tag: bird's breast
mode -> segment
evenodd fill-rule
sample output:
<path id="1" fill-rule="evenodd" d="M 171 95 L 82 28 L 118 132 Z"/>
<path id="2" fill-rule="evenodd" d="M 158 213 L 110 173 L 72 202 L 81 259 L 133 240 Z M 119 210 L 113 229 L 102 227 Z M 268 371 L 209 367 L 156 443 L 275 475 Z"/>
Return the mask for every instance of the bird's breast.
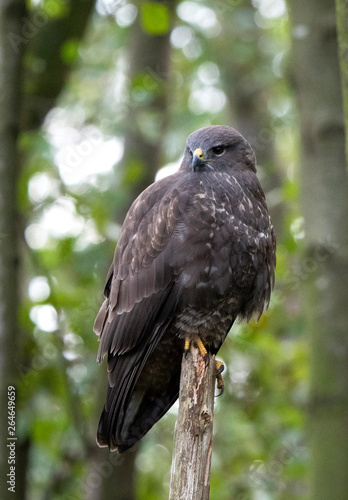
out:
<path id="1" fill-rule="evenodd" d="M 259 253 L 264 254 L 268 228 L 260 232 L 258 225 L 262 218 L 260 214 L 261 206 L 256 199 L 252 203 L 246 192 L 242 190 L 240 184 L 232 179 L 228 185 L 230 190 L 217 181 L 216 186 L 200 184 L 187 206 L 186 210 L 177 226 L 175 237 L 176 241 L 178 280 L 185 291 L 184 295 L 185 299 L 194 309 L 198 309 L 221 299 L 238 301 L 238 296 L 248 293 L 254 281 L 260 259 Z"/>

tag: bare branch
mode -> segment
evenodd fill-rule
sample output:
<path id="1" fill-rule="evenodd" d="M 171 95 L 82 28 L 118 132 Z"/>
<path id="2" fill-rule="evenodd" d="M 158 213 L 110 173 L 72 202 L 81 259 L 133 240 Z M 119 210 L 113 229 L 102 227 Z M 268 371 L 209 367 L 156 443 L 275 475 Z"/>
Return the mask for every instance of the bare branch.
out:
<path id="1" fill-rule="evenodd" d="M 214 398 L 214 391 L 216 370 L 215 365 L 215 356 L 210 356 L 208 365 L 197 348 L 192 347 L 187 357 L 183 356 L 180 386 L 179 411 L 175 429 L 170 491 L 169 500 L 189 499 L 194 500 L 209 500 L 209 485 L 212 445 Z"/>

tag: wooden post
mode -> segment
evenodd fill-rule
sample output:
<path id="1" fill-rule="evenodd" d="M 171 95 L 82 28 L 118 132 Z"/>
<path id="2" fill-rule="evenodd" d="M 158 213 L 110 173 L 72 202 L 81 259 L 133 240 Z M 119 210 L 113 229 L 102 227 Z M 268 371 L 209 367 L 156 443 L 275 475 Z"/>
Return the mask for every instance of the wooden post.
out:
<path id="1" fill-rule="evenodd" d="M 181 374 L 178 417 L 175 427 L 170 489 L 169 500 L 209 500 L 209 484 L 212 449 L 213 417 L 215 380 L 216 371 L 215 364 L 215 356 L 210 356 L 208 365 L 196 347 L 191 346 L 190 353 L 183 357 Z"/>

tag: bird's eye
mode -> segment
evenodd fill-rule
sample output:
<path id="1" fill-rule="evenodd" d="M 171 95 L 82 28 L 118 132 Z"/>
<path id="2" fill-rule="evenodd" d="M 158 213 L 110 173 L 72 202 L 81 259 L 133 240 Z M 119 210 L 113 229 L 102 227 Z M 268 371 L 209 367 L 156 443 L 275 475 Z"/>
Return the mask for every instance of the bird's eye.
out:
<path id="1" fill-rule="evenodd" d="M 212 148 L 212 152 L 217 156 L 221 156 L 225 151 L 225 150 L 224 146 L 217 146 Z"/>

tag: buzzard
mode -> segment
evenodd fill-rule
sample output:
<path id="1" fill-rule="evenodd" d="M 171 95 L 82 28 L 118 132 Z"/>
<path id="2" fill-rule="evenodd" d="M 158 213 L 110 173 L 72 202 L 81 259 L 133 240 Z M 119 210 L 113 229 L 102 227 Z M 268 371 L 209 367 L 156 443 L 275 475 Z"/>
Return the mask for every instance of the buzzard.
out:
<path id="1" fill-rule="evenodd" d="M 95 321 L 94 330 L 100 341 L 98 357 L 100 363 L 106 355 L 108 360 L 108 388 L 105 406 L 100 419 L 97 435 L 97 444 L 122 453 L 135 444 L 168 410 L 178 397 L 182 354 L 193 342 L 199 346 L 202 354 L 216 354 L 236 319 L 249 319 L 255 315 L 259 318 L 264 308 L 268 306 L 274 281 L 275 257 L 275 237 L 264 194 L 256 174 L 256 159 L 250 145 L 240 133 L 227 126 L 210 126 L 195 131 L 188 137 L 181 167 L 176 173 L 152 184 L 134 201 L 124 221 L 111 266 L 106 277 L 105 299 Z"/>

